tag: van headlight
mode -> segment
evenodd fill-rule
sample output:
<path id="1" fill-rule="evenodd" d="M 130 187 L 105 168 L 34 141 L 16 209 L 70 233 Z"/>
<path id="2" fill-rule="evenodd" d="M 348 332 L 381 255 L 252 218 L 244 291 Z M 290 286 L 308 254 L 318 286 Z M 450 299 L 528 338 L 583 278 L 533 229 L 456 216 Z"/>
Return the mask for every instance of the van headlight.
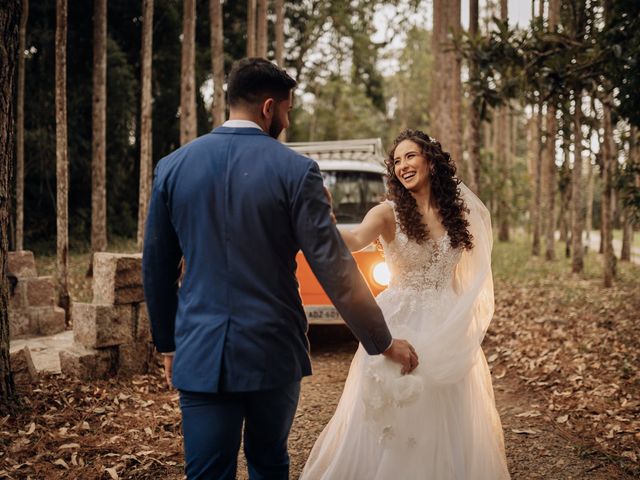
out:
<path id="1" fill-rule="evenodd" d="M 380 262 L 375 265 L 373 269 L 372 275 L 375 282 L 382 286 L 388 286 L 390 279 L 390 272 L 386 263 L 387 262 Z"/>

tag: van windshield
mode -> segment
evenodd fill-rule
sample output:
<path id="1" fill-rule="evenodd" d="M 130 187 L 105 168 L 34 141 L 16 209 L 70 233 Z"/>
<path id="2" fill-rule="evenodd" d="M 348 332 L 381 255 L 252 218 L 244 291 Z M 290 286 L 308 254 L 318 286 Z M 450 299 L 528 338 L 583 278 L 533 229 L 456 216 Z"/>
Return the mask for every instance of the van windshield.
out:
<path id="1" fill-rule="evenodd" d="M 344 171 L 322 171 L 325 186 L 330 190 L 333 198 L 333 209 L 338 223 L 360 223 L 369 210 L 385 199 L 384 175 L 368 172 Z"/>

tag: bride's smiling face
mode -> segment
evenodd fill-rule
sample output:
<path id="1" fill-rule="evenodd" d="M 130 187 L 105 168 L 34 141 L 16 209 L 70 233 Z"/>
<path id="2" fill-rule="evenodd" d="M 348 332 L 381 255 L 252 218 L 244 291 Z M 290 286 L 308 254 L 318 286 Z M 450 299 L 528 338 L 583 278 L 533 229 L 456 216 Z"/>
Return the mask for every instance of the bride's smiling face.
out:
<path id="1" fill-rule="evenodd" d="M 416 192 L 427 186 L 430 180 L 429 170 L 429 163 L 423 153 L 419 145 L 411 140 L 404 140 L 397 145 L 394 154 L 394 171 L 395 175 L 404 187 L 411 192 Z"/>

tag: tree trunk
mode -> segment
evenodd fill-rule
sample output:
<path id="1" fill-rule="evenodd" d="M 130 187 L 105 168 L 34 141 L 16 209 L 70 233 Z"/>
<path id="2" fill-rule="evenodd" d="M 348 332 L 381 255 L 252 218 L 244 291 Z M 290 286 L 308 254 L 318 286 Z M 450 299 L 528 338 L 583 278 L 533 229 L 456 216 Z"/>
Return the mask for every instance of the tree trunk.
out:
<path id="1" fill-rule="evenodd" d="M 623 235 L 620 261 L 631 261 L 631 247 L 634 235 L 632 218 L 628 208 L 624 208 L 623 213 Z M 638 130 L 636 126 L 631 126 L 630 132 L 628 162 L 629 166 L 634 166 L 638 164 L 638 157 L 637 142 Z M 639 179 L 634 179 L 634 185 L 640 188 Z"/>
<path id="2" fill-rule="evenodd" d="M 106 93 L 107 71 L 107 0 L 94 0 L 93 60 L 93 85 L 92 108 L 92 212 L 91 235 L 91 247 L 92 253 L 107 250 L 107 213 L 106 190 Z"/>
<path id="3" fill-rule="evenodd" d="M 591 232 L 593 228 L 593 206 L 595 183 L 593 172 L 593 166 L 591 162 L 591 158 L 589 158 L 587 164 L 587 177 L 586 200 L 586 217 L 585 221 L 586 241 L 586 248 L 590 248 Z"/>
<path id="4" fill-rule="evenodd" d="M 257 0 L 256 19 L 257 23 L 256 30 L 257 34 L 256 53 L 258 57 L 267 58 L 268 49 L 267 14 L 268 4 L 267 0 Z"/>
<path id="5" fill-rule="evenodd" d="M 224 91 L 223 87 L 224 83 L 224 62 L 223 39 L 223 13 L 221 0 L 210 0 L 211 38 L 211 58 L 213 77 L 214 93 L 213 97 L 212 118 L 214 127 L 220 126 L 225 121 L 226 113 L 226 109 Z"/>
<path id="6" fill-rule="evenodd" d="M 141 92 L 140 147 L 140 169 L 138 214 L 137 247 L 141 252 L 144 240 L 144 233 L 152 182 L 152 69 L 154 0 L 143 0 L 142 44 L 141 59 Z"/>
<path id="7" fill-rule="evenodd" d="M 627 261 L 627 262 L 631 260 L 631 246 L 633 239 L 633 229 L 632 224 L 629 213 L 626 208 L 623 212 L 623 233 L 621 251 L 620 260 L 623 261 Z"/>
<path id="8" fill-rule="evenodd" d="M 284 22 L 285 18 L 284 5 L 284 0 L 275 0 L 275 12 L 276 16 L 275 31 L 275 59 L 278 66 L 285 69 L 284 50 Z M 286 129 L 283 129 L 278 138 L 283 143 L 287 141 L 287 133 Z"/>
<path id="9" fill-rule="evenodd" d="M 23 0 L 23 12 L 20 19 L 19 36 L 18 59 L 17 110 L 17 125 L 16 140 L 17 144 L 16 153 L 16 243 L 15 250 L 24 250 L 24 101 L 25 79 L 25 58 L 26 30 L 28 18 L 28 11 L 29 5 L 28 0 Z"/>
<path id="10" fill-rule="evenodd" d="M 583 135 L 582 134 L 582 92 L 577 92 L 575 103 L 574 130 L 574 162 L 572 174 L 572 210 L 573 214 L 572 223 L 572 249 L 573 253 L 572 262 L 572 272 L 577 273 L 581 273 L 584 269 L 584 250 L 582 244 L 582 239 L 584 222 L 583 213 L 583 187 L 582 173 L 583 169 L 582 148 Z"/>
<path id="11" fill-rule="evenodd" d="M 533 234 L 534 224 L 537 218 L 535 196 L 537 169 L 536 170 L 537 159 L 537 155 L 536 151 L 538 143 L 538 134 L 536 130 L 536 116 L 534 110 L 531 117 L 527 120 L 527 171 L 530 182 L 530 191 L 531 193 L 529 205 L 529 216 L 530 222 L 528 228 L 528 233 Z"/>
<path id="12" fill-rule="evenodd" d="M 432 44 L 434 55 L 434 64 L 442 66 L 438 69 L 433 69 L 434 74 L 433 81 L 434 87 L 432 97 L 434 107 L 430 127 L 436 140 L 440 142 L 444 150 L 449 152 L 456 166 L 460 171 L 462 159 L 462 131 L 461 108 L 461 63 L 449 39 L 449 34 L 458 35 L 461 29 L 460 19 L 461 13 L 460 0 L 447 1 L 443 0 L 434 0 L 434 28 Z"/>
<path id="13" fill-rule="evenodd" d="M 6 409 L 12 407 L 15 402 L 15 389 L 11 372 L 9 348 L 9 321 L 8 316 L 9 298 L 8 283 L 6 274 L 8 249 L 8 230 L 10 213 L 12 182 L 12 168 L 15 145 L 14 127 L 14 113 L 15 73 L 16 65 L 19 61 L 18 56 L 23 56 L 24 50 L 19 49 L 19 27 L 22 15 L 22 4 L 20 0 L 5 2 L 0 12 L 0 29 L 3 52 L 0 56 L 0 83 L 1 87 L 0 106 L 0 125 L 4 125 L 0 130 L 0 411 L 4 414 Z"/>
<path id="14" fill-rule="evenodd" d="M 510 207 L 512 202 L 511 195 L 511 173 L 510 169 L 511 141 L 511 125 L 510 104 L 508 102 L 498 108 L 496 114 L 499 132 L 499 139 L 497 155 L 498 169 L 502 186 L 499 192 L 498 239 L 503 242 L 509 241 L 509 229 Z M 500 0 L 500 19 L 504 22 L 508 22 L 508 7 L 507 0 Z"/>
<path id="15" fill-rule="evenodd" d="M 183 7 L 183 34 L 181 58 L 181 92 L 180 115 L 180 142 L 182 146 L 197 137 L 196 97 L 195 74 L 195 31 L 196 9 L 196 0 L 184 0 Z"/>
<path id="16" fill-rule="evenodd" d="M 68 255 L 69 251 L 68 230 L 68 192 L 69 180 L 67 118 L 67 94 L 66 90 L 67 76 L 66 68 L 67 62 L 67 0 L 56 0 L 56 22 L 55 45 L 56 54 L 55 85 L 56 137 L 57 225 L 57 289 L 59 305 L 66 311 L 66 318 L 69 319 L 69 312 L 70 300 L 68 286 Z"/>
<path id="17" fill-rule="evenodd" d="M 545 238 L 545 260 L 555 260 L 554 242 L 555 224 L 555 190 L 556 180 L 555 151 L 556 147 L 555 143 L 557 132 L 556 107 L 551 102 L 547 106 L 546 131 L 546 137 L 545 154 L 543 158 L 542 173 L 542 208 L 545 213 L 543 217 L 543 234 Z M 549 31 L 555 31 L 557 27 L 559 19 L 559 0 L 550 0 L 549 9 Z"/>
<path id="18" fill-rule="evenodd" d="M 612 287 L 615 275 L 616 259 L 613 251 L 612 238 L 613 188 L 613 175 L 615 167 L 615 148 L 613 136 L 613 128 L 611 114 L 611 107 L 613 100 L 609 93 L 603 103 L 603 149 L 602 153 L 603 173 L 602 211 L 602 241 L 604 272 L 604 287 Z"/>
<path id="19" fill-rule="evenodd" d="M 275 30 L 275 59 L 278 66 L 284 69 L 284 17 L 284 0 L 275 0 L 275 13 L 276 17 Z"/>
<path id="20" fill-rule="evenodd" d="M 256 57 L 256 16 L 257 0 L 248 0 L 247 7 L 247 57 Z"/>
<path id="21" fill-rule="evenodd" d="M 479 196 L 480 190 L 481 160 L 480 154 L 481 150 L 480 144 L 481 142 L 481 127 L 480 108 L 474 100 L 477 93 L 476 89 L 471 87 L 471 98 L 469 126 L 469 152 L 470 174 L 470 183 L 469 187 Z M 470 11 L 469 34 L 474 38 L 478 36 L 479 22 L 479 9 L 478 0 L 470 0 Z M 471 79 L 478 77 L 478 65 L 474 62 L 470 62 L 469 68 Z"/>
<path id="22" fill-rule="evenodd" d="M 544 118 L 542 108 L 542 103 L 540 102 L 537 107 L 536 124 L 536 132 L 537 134 L 535 156 L 535 174 L 534 178 L 535 184 L 533 193 L 534 199 L 534 215 L 532 215 L 532 227 L 533 232 L 532 247 L 532 254 L 539 257 L 541 250 L 542 214 L 541 216 L 542 200 L 542 170 L 544 146 L 542 132 L 543 134 L 543 122 Z"/>

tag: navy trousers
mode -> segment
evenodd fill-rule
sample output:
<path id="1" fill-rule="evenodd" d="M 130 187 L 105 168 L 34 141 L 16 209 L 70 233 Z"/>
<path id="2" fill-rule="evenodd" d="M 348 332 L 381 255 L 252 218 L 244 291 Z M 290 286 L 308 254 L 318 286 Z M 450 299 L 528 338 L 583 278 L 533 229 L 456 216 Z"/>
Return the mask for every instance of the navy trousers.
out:
<path id="1" fill-rule="evenodd" d="M 236 478 L 237 460 L 244 425 L 244 450 L 251 480 L 287 480 L 289 472 L 289 457 L 287 449 L 287 441 L 297 406 L 300 390 L 300 381 L 272 390 L 237 393 L 201 393 L 180 391 L 180 405 L 182 410 L 186 473 L 188 480 L 232 480 Z"/>

